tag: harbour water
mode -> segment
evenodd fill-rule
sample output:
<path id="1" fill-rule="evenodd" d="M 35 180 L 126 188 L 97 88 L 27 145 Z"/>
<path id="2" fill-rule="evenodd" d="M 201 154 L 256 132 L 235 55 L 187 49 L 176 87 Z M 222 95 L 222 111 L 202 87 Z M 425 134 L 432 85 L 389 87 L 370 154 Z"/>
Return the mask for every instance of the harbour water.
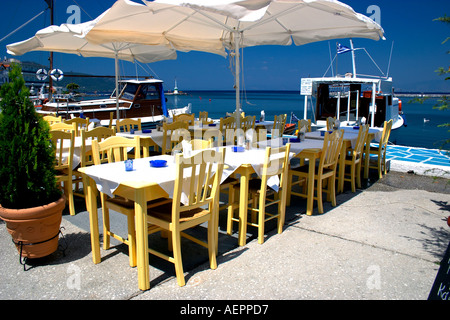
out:
<path id="1" fill-rule="evenodd" d="M 443 141 L 450 138 L 449 128 L 438 126 L 445 123 L 450 123 L 450 111 L 441 111 L 433 108 L 438 103 L 438 98 L 432 98 L 427 100 L 423 103 L 411 103 L 414 98 L 402 97 L 402 108 L 406 121 L 407 126 L 395 130 L 391 133 L 390 142 L 397 145 L 433 149 L 439 149 L 443 146 Z M 288 114 L 288 123 L 292 111 L 298 118 L 302 118 L 304 113 L 304 97 L 300 95 L 298 91 L 274 91 L 270 92 L 254 91 L 248 91 L 242 95 L 242 109 L 248 115 L 255 115 L 258 120 L 262 109 L 265 112 L 266 120 L 273 120 L 274 115 L 284 113 Z M 216 119 L 224 116 L 228 112 L 234 112 L 235 108 L 235 91 L 191 91 L 187 95 L 171 96 L 167 96 L 167 103 L 169 108 L 176 107 L 181 107 L 191 103 L 192 105 L 192 112 L 196 114 L 200 111 L 208 111 L 210 117 Z M 448 149 L 450 145 L 448 145 L 443 148 Z M 310 111 L 307 116 L 310 117 Z"/>

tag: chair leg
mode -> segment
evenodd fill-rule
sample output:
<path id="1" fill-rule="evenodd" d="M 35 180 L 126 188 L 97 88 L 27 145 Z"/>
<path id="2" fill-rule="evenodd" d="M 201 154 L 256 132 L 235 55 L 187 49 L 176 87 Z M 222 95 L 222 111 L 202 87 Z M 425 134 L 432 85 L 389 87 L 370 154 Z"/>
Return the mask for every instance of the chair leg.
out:
<path id="1" fill-rule="evenodd" d="M 175 269 L 177 280 L 179 286 L 183 286 L 185 285 L 185 281 L 182 263 L 181 250 L 181 233 L 177 230 L 172 230 L 172 236 L 173 252 Z"/>
<path id="2" fill-rule="evenodd" d="M 127 216 L 128 232 L 128 238 L 129 258 L 129 263 L 131 267 L 136 267 L 137 263 L 137 258 L 136 253 L 137 255 L 136 248 L 136 232 L 135 227 L 134 214 L 132 215 Z"/>
<path id="3" fill-rule="evenodd" d="M 329 192 L 331 196 L 331 202 L 333 207 L 336 207 L 336 186 L 335 188 L 336 181 L 335 177 L 330 177 L 330 186 L 331 188 Z"/>
<path id="4" fill-rule="evenodd" d="M 352 162 L 351 169 L 351 186 L 353 194 L 355 191 L 356 193 L 356 184 L 355 186 L 356 180 L 355 182 L 356 178 L 356 173 L 355 175 L 356 165 L 353 163 Z"/>
<path id="5" fill-rule="evenodd" d="M 324 212 L 323 205 L 322 192 L 323 194 L 322 185 L 322 179 L 318 178 L 320 179 L 317 179 L 317 194 L 318 210 L 320 214 L 323 214 Z"/>
<path id="6" fill-rule="evenodd" d="M 259 206 L 258 226 L 258 242 L 259 244 L 263 244 L 264 242 L 265 216 L 265 207 L 263 203 L 261 206 L 261 200 Z"/>
<path id="7" fill-rule="evenodd" d="M 232 235 L 233 223 L 232 219 L 234 216 L 234 210 L 235 192 L 235 188 L 231 185 L 230 184 L 229 189 L 228 205 L 227 222 L 227 233 L 228 235 Z"/>
<path id="8" fill-rule="evenodd" d="M 290 205 L 291 199 L 291 195 L 292 183 L 293 175 L 289 174 L 288 175 L 287 187 L 286 198 L 286 206 L 289 207 Z"/>
<path id="9" fill-rule="evenodd" d="M 360 160 L 360 161 L 357 165 L 356 171 L 357 187 L 360 188 L 361 188 L 361 180 L 362 160 Z"/>
<path id="10" fill-rule="evenodd" d="M 278 214 L 279 212 L 278 221 L 278 234 L 280 234 L 283 232 L 283 228 L 285 223 L 285 214 L 286 210 L 285 201 L 286 193 L 283 189 L 281 195 L 281 200 L 279 204 L 278 205 Z"/>
<path id="11" fill-rule="evenodd" d="M 218 233 L 217 233 L 215 228 L 213 216 L 211 216 L 211 218 L 208 223 L 208 249 L 210 265 L 210 268 L 214 270 L 217 268 L 217 257 L 216 259 L 217 253 L 217 248 L 216 246 Z"/>

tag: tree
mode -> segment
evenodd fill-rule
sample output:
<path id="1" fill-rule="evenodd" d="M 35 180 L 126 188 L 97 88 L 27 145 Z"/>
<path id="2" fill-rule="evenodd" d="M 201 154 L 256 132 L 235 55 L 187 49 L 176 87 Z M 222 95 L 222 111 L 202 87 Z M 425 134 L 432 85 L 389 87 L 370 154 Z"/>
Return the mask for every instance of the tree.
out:
<path id="1" fill-rule="evenodd" d="M 77 90 L 81 87 L 78 84 L 74 83 L 69 83 L 68 85 L 67 83 L 66 89 L 70 92 L 72 92 Z"/>

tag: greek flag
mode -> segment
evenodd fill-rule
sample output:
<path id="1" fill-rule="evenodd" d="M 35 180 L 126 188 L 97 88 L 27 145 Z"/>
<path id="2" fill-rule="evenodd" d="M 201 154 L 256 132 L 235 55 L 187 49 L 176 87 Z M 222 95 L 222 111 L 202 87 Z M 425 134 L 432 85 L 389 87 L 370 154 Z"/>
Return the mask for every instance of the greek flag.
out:
<path id="1" fill-rule="evenodd" d="M 291 114 L 291 123 L 292 121 L 296 122 L 300 121 L 300 120 L 292 111 Z"/>
<path id="2" fill-rule="evenodd" d="M 352 49 L 345 46 L 340 45 L 342 44 L 337 44 L 337 53 L 340 54 L 341 54 L 352 51 Z"/>

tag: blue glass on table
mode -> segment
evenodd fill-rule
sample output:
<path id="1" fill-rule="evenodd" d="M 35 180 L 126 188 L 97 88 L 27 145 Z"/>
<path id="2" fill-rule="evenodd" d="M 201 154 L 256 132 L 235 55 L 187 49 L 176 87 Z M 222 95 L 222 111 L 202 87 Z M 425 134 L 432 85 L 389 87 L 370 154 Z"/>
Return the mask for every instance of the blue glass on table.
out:
<path id="1" fill-rule="evenodd" d="M 125 163 L 125 170 L 128 171 L 133 171 L 133 160 L 126 160 Z"/>

